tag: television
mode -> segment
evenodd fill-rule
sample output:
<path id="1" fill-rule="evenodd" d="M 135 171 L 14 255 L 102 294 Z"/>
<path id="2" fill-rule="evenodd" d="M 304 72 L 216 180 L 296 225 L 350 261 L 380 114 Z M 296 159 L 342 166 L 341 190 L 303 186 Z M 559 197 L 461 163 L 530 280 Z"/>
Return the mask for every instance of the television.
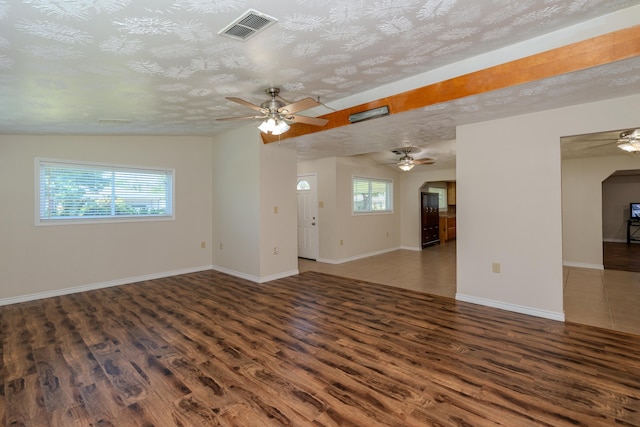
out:
<path id="1" fill-rule="evenodd" d="M 640 221 L 640 202 L 636 202 L 638 203 L 630 203 L 630 217 L 631 219 L 635 219 Z"/>

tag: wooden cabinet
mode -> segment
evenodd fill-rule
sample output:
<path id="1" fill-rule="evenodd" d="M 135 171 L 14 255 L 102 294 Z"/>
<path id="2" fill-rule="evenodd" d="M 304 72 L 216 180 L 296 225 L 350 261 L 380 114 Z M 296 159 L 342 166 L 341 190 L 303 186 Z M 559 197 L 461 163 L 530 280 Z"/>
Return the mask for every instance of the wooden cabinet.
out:
<path id="1" fill-rule="evenodd" d="M 443 242 L 449 241 L 456 238 L 456 219 L 457 218 L 445 215 L 441 215 L 439 219 L 439 225 L 440 241 Z"/>
<path id="2" fill-rule="evenodd" d="M 448 217 L 447 220 L 447 240 L 455 239 L 456 237 L 456 218 L 454 217 Z"/>
<path id="3" fill-rule="evenodd" d="M 438 202 L 439 198 L 437 193 L 421 193 L 421 218 L 422 234 L 421 242 L 423 247 L 440 242 L 439 225 L 439 209 Z"/>
<path id="4" fill-rule="evenodd" d="M 450 205 L 456 205 L 456 182 L 447 182 L 447 204 Z"/>

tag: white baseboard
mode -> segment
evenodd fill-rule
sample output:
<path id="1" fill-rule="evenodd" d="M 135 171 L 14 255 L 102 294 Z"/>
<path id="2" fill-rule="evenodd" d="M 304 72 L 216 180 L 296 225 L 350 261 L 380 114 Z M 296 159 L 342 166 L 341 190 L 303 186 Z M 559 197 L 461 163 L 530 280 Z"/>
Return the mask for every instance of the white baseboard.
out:
<path id="1" fill-rule="evenodd" d="M 319 258 L 315 261 L 331 264 L 340 264 L 361 259 L 366 258 L 373 256 L 395 251 L 401 249 L 401 247 L 395 247 L 358 255 L 351 257 L 339 259 L 329 259 Z"/>
<path id="2" fill-rule="evenodd" d="M 414 251 L 422 251 L 422 248 L 420 246 L 416 247 L 408 246 L 402 246 L 398 249 Z"/>
<path id="3" fill-rule="evenodd" d="M 257 283 L 260 283 L 260 278 L 257 276 L 255 276 L 244 273 L 231 269 L 224 267 L 214 265 L 210 267 L 216 271 L 217 271 L 247 280 Z"/>
<path id="4" fill-rule="evenodd" d="M 603 238 L 603 242 L 616 243 L 627 243 L 627 242 L 626 238 L 622 239 L 616 238 Z"/>
<path id="5" fill-rule="evenodd" d="M 455 300 L 491 307 L 514 312 L 548 319 L 564 322 L 565 318 L 564 313 L 553 312 L 546 310 L 542 310 L 530 307 L 507 303 L 499 301 L 477 297 L 456 293 Z"/>
<path id="6" fill-rule="evenodd" d="M 568 267 L 572 267 L 589 269 L 604 270 L 604 265 L 602 264 L 596 264 L 584 263 L 574 262 L 564 261 L 562 266 Z"/>
<path id="7" fill-rule="evenodd" d="M 94 290 L 149 280 L 197 272 L 211 269 L 211 266 L 203 266 L 151 274 L 125 278 L 109 281 L 90 284 L 30 294 L 7 298 L 0 299 L 0 306 L 42 299 L 52 297 Z"/>
<path id="8" fill-rule="evenodd" d="M 248 274 L 224 267 L 213 265 L 211 269 L 236 277 L 240 278 L 256 283 L 264 283 L 282 278 L 287 277 L 294 275 L 299 274 L 298 269 L 292 270 L 285 272 L 267 276 L 260 277 Z"/>

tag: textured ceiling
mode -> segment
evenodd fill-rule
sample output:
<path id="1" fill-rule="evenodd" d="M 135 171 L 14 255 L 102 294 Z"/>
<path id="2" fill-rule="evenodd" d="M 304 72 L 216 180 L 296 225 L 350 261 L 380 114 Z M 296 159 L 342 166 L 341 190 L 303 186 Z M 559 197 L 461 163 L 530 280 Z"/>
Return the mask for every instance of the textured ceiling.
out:
<path id="1" fill-rule="evenodd" d="M 271 85 L 282 88 L 282 96 L 291 102 L 310 95 L 331 107 L 351 97 L 479 55 L 640 4 L 639 0 L 480 0 L 282 0 L 267 2 L 256 0 L 0 0 L 0 134 L 64 134 L 213 135 L 240 126 L 243 122 L 217 122 L 216 118 L 251 114 L 251 110 L 223 98 L 230 95 L 258 104 L 267 99 L 264 90 Z M 640 92 L 640 64 L 637 58 L 617 63 L 371 121 L 283 141 L 298 148 L 300 159 L 369 153 L 406 145 L 425 146 L 420 156 L 438 157 L 439 168 L 452 164 L 455 154 L 449 140 L 455 139 L 455 125 L 522 112 Z M 245 42 L 218 36 L 218 32 L 250 8 L 275 18 L 277 23 Z M 630 13 L 639 14 L 636 6 Z"/>

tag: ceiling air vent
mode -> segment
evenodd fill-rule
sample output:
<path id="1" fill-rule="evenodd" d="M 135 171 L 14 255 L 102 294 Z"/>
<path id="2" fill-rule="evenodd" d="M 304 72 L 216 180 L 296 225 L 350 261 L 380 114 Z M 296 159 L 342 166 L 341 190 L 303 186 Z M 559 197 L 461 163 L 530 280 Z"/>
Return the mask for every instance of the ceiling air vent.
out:
<path id="1" fill-rule="evenodd" d="M 237 40 L 245 41 L 261 31 L 267 28 L 277 22 L 277 19 L 252 9 L 250 9 L 218 33 L 219 35 Z"/>

